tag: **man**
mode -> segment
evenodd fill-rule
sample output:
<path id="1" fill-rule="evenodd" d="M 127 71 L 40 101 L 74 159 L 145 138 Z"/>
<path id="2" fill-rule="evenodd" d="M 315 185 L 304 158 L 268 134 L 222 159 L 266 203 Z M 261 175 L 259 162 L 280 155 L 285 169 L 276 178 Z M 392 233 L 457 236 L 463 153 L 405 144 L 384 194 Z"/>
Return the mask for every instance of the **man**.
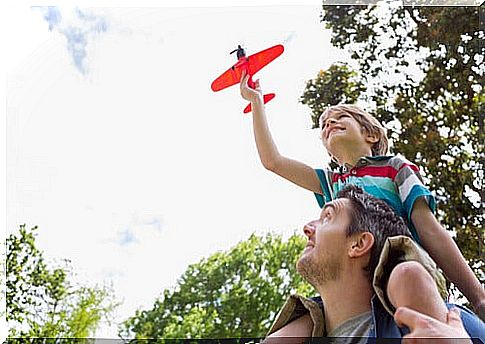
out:
<path id="1" fill-rule="evenodd" d="M 324 305 L 320 305 L 312 300 L 293 295 L 286 303 L 272 327 L 267 342 L 282 342 L 282 337 L 293 337 L 306 338 L 314 336 L 341 337 L 361 337 L 360 343 L 367 343 L 367 337 L 388 338 L 401 338 L 410 331 L 397 325 L 407 325 L 411 331 L 407 338 L 417 335 L 422 336 L 428 333 L 433 337 L 445 330 L 444 336 L 454 334 L 462 338 L 467 332 L 470 337 L 476 337 L 484 341 L 485 335 L 485 325 L 472 313 L 461 307 L 461 317 L 466 333 L 455 325 L 456 310 L 449 311 L 447 323 L 430 321 L 423 315 L 406 308 L 397 310 L 395 322 L 385 291 L 390 271 L 394 271 L 395 264 L 400 263 L 401 270 L 405 271 L 408 265 L 413 269 L 417 267 L 432 272 L 426 267 L 433 262 L 413 242 L 404 236 L 409 236 L 409 230 L 401 217 L 397 216 L 386 203 L 363 192 L 360 188 L 350 185 L 339 193 L 339 198 L 326 204 L 322 210 L 320 218 L 307 224 L 304 228 L 304 232 L 308 239 L 307 245 L 297 263 L 297 270 L 305 279 L 315 287 L 324 301 Z M 435 284 L 430 274 L 429 286 L 436 289 Z M 420 265 L 414 261 L 406 261 L 410 258 L 424 263 Z"/>

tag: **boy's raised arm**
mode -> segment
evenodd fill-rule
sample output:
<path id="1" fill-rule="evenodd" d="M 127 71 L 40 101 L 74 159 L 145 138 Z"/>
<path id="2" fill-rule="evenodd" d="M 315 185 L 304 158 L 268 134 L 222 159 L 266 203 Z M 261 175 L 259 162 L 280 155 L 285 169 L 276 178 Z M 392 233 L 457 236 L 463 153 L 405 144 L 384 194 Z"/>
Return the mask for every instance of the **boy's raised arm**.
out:
<path id="1" fill-rule="evenodd" d="M 259 156 L 262 163 L 265 168 L 296 184 L 301 187 L 317 193 L 322 193 L 322 191 L 319 180 L 313 168 L 301 162 L 282 156 L 279 152 L 274 142 L 267 123 L 262 95 L 260 87 L 259 80 L 255 81 L 256 88 L 252 90 L 247 84 L 249 77 L 243 73 L 240 85 L 241 96 L 252 103 L 253 127 L 254 135 Z"/>

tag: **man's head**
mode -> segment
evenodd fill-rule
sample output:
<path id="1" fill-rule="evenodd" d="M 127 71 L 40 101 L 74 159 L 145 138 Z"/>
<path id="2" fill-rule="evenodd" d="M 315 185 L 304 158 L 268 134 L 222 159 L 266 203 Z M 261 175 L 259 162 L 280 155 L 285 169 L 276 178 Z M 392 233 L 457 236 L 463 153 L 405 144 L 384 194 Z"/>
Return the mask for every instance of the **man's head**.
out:
<path id="1" fill-rule="evenodd" d="M 348 185 L 338 195 L 337 199 L 326 204 L 322 210 L 320 218 L 309 223 L 304 227 L 304 233 L 308 238 L 308 242 L 297 264 L 297 269 L 302 276 L 315 286 L 324 284 L 329 281 L 337 280 L 346 264 L 360 264 L 365 275 L 371 281 L 386 239 L 391 236 L 402 235 L 411 236 L 409 230 L 403 219 L 399 216 L 384 202 L 364 192 L 356 186 Z"/>
<path id="2" fill-rule="evenodd" d="M 319 120 L 321 132 L 321 136 L 323 143 L 330 155 L 335 156 L 339 154 L 338 147 L 342 147 L 342 143 L 350 139 L 362 141 L 370 146 L 371 150 L 372 156 L 386 155 L 388 151 L 388 141 L 384 127 L 377 121 L 377 119 L 357 106 L 345 104 L 338 104 L 340 105 L 330 106 L 324 111 Z"/>

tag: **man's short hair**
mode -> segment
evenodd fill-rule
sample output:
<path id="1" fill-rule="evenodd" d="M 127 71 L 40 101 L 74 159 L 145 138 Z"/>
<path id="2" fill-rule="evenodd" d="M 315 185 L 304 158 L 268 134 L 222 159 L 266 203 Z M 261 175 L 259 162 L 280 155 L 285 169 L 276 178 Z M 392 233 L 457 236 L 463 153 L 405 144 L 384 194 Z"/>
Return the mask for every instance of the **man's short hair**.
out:
<path id="1" fill-rule="evenodd" d="M 337 198 L 345 198 L 349 200 L 351 205 L 350 214 L 350 224 L 346 231 L 346 236 L 351 236 L 356 233 L 369 232 L 373 234 L 374 238 L 374 244 L 371 250 L 369 262 L 365 270 L 371 282 L 380 257 L 381 252 L 388 237 L 403 235 L 411 237 L 410 231 L 403 218 L 396 214 L 394 210 L 387 204 L 383 201 L 365 192 L 359 187 L 352 185 L 346 185 L 338 194 Z"/>

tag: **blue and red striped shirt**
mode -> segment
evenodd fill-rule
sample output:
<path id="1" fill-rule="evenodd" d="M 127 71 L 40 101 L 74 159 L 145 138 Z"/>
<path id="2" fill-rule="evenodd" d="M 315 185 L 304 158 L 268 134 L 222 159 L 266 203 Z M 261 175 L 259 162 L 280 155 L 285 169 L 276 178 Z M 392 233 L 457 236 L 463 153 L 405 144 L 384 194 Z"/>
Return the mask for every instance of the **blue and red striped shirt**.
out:
<path id="1" fill-rule="evenodd" d="M 419 237 L 411 221 L 411 214 L 414 204 L 419 197 L 424 197 L 433 213 L 435 210 L 435 200 L 428 188 L 424 186 L 418 167 L 404 158 L 403 156 L 398 155 L 396 156 L 384 156 L 364 157 L 360 159 L 356 165 L 345 171 L 338 172 L 329 170 L 317 169 L 315 170 L 319 179 L 324 195 L 315 193 L 319 206 L 322 208 L 326 202 L 330 201 L 336 198 L 337 193 L 348 184 L 352 184 L 360 187 L 368 193 L 384 201 L 389 205 L 402 217 L 407 220 L 408 225 L 415 240 L 420 243 Z"/>

